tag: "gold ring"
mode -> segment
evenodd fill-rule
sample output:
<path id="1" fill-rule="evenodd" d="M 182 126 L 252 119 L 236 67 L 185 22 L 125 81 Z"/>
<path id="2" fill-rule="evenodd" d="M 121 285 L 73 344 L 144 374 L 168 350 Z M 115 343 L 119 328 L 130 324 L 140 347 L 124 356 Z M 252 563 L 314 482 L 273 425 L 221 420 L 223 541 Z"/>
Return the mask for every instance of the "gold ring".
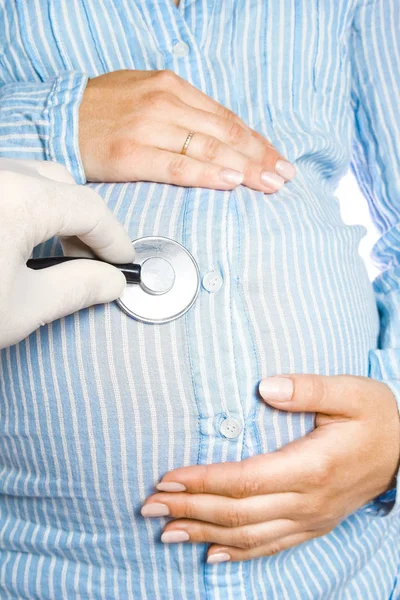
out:
<path id="1" fill-rule="evenodd" d="M 186 153 L 191 140 L 196 132 L 193 130 L 191 130 L 188 135 L 182 148 L 181 153 L 183 155 L 187 154 Z"/>

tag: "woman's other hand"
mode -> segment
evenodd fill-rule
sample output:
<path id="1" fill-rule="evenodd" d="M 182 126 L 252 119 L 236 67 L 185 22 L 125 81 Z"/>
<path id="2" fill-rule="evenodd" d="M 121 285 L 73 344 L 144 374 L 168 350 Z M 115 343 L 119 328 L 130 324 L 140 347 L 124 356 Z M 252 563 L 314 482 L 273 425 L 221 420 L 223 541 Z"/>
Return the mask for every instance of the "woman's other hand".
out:
<path id="1" fill-rule="evenodd" d="M 295 169 L 263 136 L 251 129 L 234 113 L 211 98 L 171 71 L 136 71 L 124 70 L 109 73 L 89 80 L 80 108 L 79 121 L 79 140 L 81 156 L 87 180 L 105 182 L 148 181 L 186 186 L 228 190 L 242 183 L 250 188 L 267 193 L 274 193 L 288 180 L 295 176 Z M 180 153 L 190 130 L 196 131 L 184 156 Z"/>
<path id="2" fill-rule="evenodd" d="M 294 412 L 316 412 L 316 428 L 313 432 L 275 452 L 246 459 L 240 462 L 186 467 L 169 472 L 156 487 L 161 491 L 148 498 L 142 510 L 144 516 L 170 516 L 175 519 L 166 525 L 161 540 L 165 542 L 207 542 L 213 544 L 208 550 L 208 562 L 239 561 L 274 554 L 316 537 L 326 535 L 347 516 L 394 485 L 400 457 L 400 424 L 398 408 L 393 393 L 384 383 L 363 377 L 345 376 L 289 375 L 264 379 L 259 389 L 266 401 L 277 409 Z"/>

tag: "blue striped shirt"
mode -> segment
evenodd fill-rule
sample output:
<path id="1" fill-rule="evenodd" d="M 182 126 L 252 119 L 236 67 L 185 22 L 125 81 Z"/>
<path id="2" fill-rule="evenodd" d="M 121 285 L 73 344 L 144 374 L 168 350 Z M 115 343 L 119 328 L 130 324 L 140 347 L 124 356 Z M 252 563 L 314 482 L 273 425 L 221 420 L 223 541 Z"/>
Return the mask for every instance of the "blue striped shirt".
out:
<path id="1" fill-rule="evenodd" d="M 79 183 L 86 183 L 78 146 L 78 109 L 88 77 L 120 69 L 170 69 L 233 111 L 267 138 L 297 167 L 297 177 L 275 195 L 265 195 L 242 186 L 230 192 L 147 183 L 93 185 L 135 239 L 147 235 L 169 236 L 186 246 L 197 259 L 202 276 L 213 271 L 222 277 L 223 287 L 212 293 L 203 287 L 193 308 L 181 318 L 163 325 L 145 325 L 127 317 L 114 303 L 85 310 L 47 326 L 0 354 L 0 598 L 80 599 L 301 600 L 308 599 L 387 600 L 400 598 L 400 502 L 394 489 L 347 518 L 330 533 L 272 557 L 215 566 L 205 564 L 205 544 L 162 545 L 160 536 L 165 519 L 143 519 L 139 508 L 164 473 L 179 466 L 239 460 L 279 448 L 313 429 L 313 415 L 284 413 L 267 407 L 256 394 L 261 377 L 281 373 L 355 374 L 384 380 L 400 399 L 400 270 L 399 99 L 400 61 L 398 0 L 182 0 L 177 9 L 170 0 L 0 0 L 0 156 L 59 161 L 69 168 Z M 343 224 L 334 190 L 350 164 L 360 184 L 381 237 L 372 253 L 382 272 L 371 285 L 357 248 L 365 228 Z M 236 438 L 225 438 L 220 426 L 229 415 L 244 427 Z M 56 239 L 36 249 L 37 256 L 62 252 Z M 187 56 L 174 55 L 173 46 L 182 40 L 190 48 Z"/>

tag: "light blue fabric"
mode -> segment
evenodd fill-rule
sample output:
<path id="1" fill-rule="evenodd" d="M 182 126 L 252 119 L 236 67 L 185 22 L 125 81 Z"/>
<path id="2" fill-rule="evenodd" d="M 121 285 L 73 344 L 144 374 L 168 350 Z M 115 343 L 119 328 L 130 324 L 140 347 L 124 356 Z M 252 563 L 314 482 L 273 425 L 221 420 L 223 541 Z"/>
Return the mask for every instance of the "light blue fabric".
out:
<path id="1" fill-rule="evenodd" d="M 80 184 L 85 182 L 78 144 L 78 110 L 88 76 L 121 69 L 171 69 L 236 113 L 266 137 L 297 166 L 297 177 L 278 194 L 267 196 L 242 186 L 231 193 L 148 183 L 93 185 L 134 237 L 165 235 L 185 245 L 196 256 L 202 276 L 213 270 L 224 278 L 222 289 L 212 294 L 202 287 L 198 301 L 184 317 L 160 327 L 138 323 L 121 312 L 115 303 L 83 311 L 43 328 L 18 345 L 0 353 L 0 598 L 18 599 L 116 599 L 299 600 L 308 599 L 389 600 L 399 599 L 400 505 L 394 490 L 352 515 L 328 535 L 269 558 L 216 566 L 205 565 L 206 545 L 163 545 L 159 539 L 165 519 L 143 520 L 140 507 L 164 473 L 182 465 L 231 461 L 274 450 L 312 430 L 313 415 L 288 414 L 270 409 L 256 395 L 260 378 L 278 373 L 356 374 L 385 380 L 399 399 L 400 282 L 399 88 L 398 0 L 182 0 L 178 10 L 170 0 L 0 0 L 0 156 L 59 161 L 67 166 Z M 357 249 L 365 228 L 343 224 L 334 189 L 351 164 L 369 203 L 371 214 L 382 235 L 374 254 L 383 271 L 372 287 Z M 236 439 L 224 439 L 218 427 L 228 414 L 244 423 L 243 433 Z M 37 248 L 38 256 L 61 252 L 56 240 Z M 189 44 L 188 57 L 174 56 L 172 48 L 179 40 Z"/>

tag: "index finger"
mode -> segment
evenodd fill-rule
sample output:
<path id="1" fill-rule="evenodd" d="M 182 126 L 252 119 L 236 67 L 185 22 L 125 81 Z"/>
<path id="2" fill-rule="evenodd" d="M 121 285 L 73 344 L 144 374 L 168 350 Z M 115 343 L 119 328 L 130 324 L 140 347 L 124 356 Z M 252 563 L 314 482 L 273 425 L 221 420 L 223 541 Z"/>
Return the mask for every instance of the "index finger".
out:
<path id="1" fill-rule="evenodd" d="M 171 482 L 185 486 L 186 490 L 176 488 L 176 491 L 186 491 L 190 493 L 202 493 L 213 494 L 237 498 L 243 498 L 256 495 L 286 492 L 293 492 L 302 491 L 304 487 L 304 480 L 307 476 L 307 468 L 302 460 L 296 459 L 296 453 L 279 450 L 272 453 L 248 458 L 236 463 L 232 462 L 193 466 L 180 468 L 167 473 L 156 487 L 160 491 L 175 491 L 171 487 Z"/>
<path id="2" fill-rule="evenodd" d="M 267 144 L 268 146 L 273 147 L 271 143 L 263 136 L 251 128 L 235 113 L 194 86 L 186 80 L 182 79 L 182 95 L 180 95 L 180 99 L 194 107 L 200 109 L 216 114 L 216 115 L 226 119 L 230 119 L 237 122 L 245 128 L 253 132 Z"/>
<path id="3" fill-rule="evenodd" d="M 89 188 L 74 184 L 60 183 L 43 177 L 33 178 L 30 185 L 31 192 L 28 202 L 29 207 L 28 214 L 31 221 L 36 226 L 31 228 L 32 242 L 34 246 L 57 235 L 62 237 L 77 236 L 99 257 L 109 262 L 118 263 L 133 262 L 134 254 L 132 244 L 127 232 L 107 207 L 99 195 Z"/>

